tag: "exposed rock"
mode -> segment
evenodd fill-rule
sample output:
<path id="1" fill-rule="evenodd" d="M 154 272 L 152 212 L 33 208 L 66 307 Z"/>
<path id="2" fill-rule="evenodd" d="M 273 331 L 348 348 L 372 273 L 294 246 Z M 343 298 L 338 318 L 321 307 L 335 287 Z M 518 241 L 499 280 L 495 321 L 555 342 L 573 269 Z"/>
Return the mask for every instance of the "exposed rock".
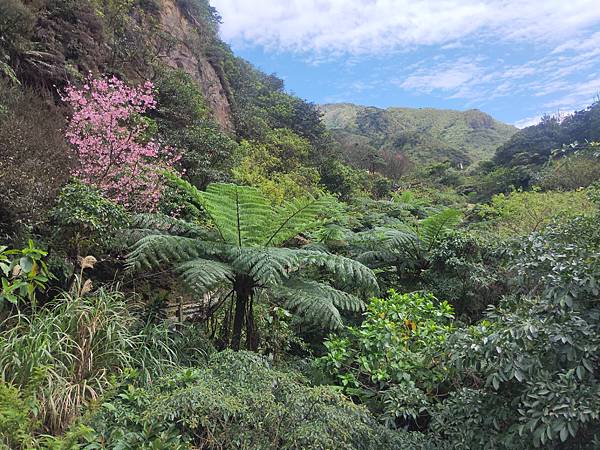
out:
<path id="1" fill-rule="evenodd" d="M 162 0 L 160 15 L 160 22 L 163 29 L 171 35 L 175 40 L 174 44 L 170 49 L 163 61 L 172 67 L 181 69 L 188 73 L 200 86 L 217 122 L 223 130 L 230 133 L 234 131 L 231 108 L 224 86 L 217 72 L 202 51 L 203 45 L 202 39 L 195 27 L 177 5 L 174 0 Z"/>

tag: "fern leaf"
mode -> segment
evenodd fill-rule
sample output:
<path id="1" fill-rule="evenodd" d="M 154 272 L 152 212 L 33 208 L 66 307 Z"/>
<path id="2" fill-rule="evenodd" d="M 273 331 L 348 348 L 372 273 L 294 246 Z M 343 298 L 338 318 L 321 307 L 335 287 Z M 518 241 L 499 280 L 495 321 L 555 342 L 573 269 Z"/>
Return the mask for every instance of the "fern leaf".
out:
<path id="1" fill-rule="evenodd" d="M 318 267 L 326 270 L 342 283 L 362 288 L 372 293 L 377 292 L 378 288 L 377 281 L 373 271 L 360 262 L 343 256 L 315 251 L 297 250 L 297 253 L 303 265 Z"/>
<path id="2" fill-rule="evenodd" d="M 217 243 L 207 242 L 187 237 L 158 234 L 143 237 L 134 245 L 132 250 L 127 257 L 126 266 L 130 269 L 139 270 L 143 268 L 152 269 L 159 267 L 164 264 L 170 264 L 202 256 L 217 255 L 224 252 L 224 248 Z"/>
<path id="3" fill-rule="evenodd" d="M 429 250 L 446 234 L 454 228 L 461 221 L 461 213 L 457 210 L 449 208 L 440 212 L 421 221 L 419 227 L 419 234 L 426 248 Z"/>
<path id="4" fill-rule="evenodd" d="M 175 270 L 181 277 L 187 286 L 196 293 L 202 294 L 213 291 L 225 283 L 231 282 L 234 278 L 234 273 L 231 267 L 227 264 L 211 260 L 195 258 L 177 266 Z"/>
<path id="5" fill-rule="evenodd" d="M 279 283 L 288 278 L 289 272 L 296 271 L 299 267 L 299 256 L 296 250 L 283 248 L 245 248 L 240 250 L 238 256 L 233 260 L 232 265 L 235 270 L 249 275 L 255 279 L 260 285 L 266 285 Z"/>
<path id="6" fill-rule="evenodd" d="M 326 218 L 331 219 L 340 209 L 340 205 L 334 197 L 330 195 L 323 195 L 317 198 L 311 197 L 302 198 L 286 202 L 282 205 L 275 208 L 273 216 L 269 222 L 269 227 L 266 234 L 267 238 L 263 244 L 267 246 L 271 245 L 276 246 L 296 236 L 300 233 L 319 227 L 326 222 Z"/>
<path id="7" fill-rule="evenodd" d="M 274 297 L 285 307 L 294 312 L 305 321 L 318 326 L 334 330 L 339 329 L 344 325 L 339 310 L 358 312 L 363 311 L 365 306 L 359 298 L 348 293 L 338 290 L 324 283 L 306 280 L 292 280 L 284 285 L 278 285 L 271 290 Z"/>

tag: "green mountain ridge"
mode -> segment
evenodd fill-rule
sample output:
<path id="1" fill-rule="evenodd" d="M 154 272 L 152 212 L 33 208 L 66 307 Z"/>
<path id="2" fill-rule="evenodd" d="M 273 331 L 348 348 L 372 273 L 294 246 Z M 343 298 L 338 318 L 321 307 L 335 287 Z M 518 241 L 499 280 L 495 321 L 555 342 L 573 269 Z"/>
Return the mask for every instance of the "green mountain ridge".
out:
<path id="1" fill-rule="evenodd" d="M 386 109 L 345 103 L 320 105 L 324 123 L 353 164 L 358 164 L 373 153 L 389 152 L 402 155 L 413 165 L 448 161 L 454 165 L 463 167 L 473 163 L 491 158 L 497 148 L 506 142 L 519 130 L 515 127 L 504 123 L 477 109 L 463 111 L 431 108 L 413 108 L 391 107 Z"/>

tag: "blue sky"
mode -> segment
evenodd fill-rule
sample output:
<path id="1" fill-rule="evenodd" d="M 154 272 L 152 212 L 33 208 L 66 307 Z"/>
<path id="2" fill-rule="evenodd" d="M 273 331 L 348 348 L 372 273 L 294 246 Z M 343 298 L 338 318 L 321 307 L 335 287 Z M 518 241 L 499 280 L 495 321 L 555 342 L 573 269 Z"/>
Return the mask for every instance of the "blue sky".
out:
<path id="1" fill-rule="evenodd" d="M 591 104 L 600 92 L 600 0 L 212 0 L 222 17 L 221 35 L 237 54 L 269 73 L 275 73 L 285 81 L 287 89 L 308 100 L 316 103 L 347 102 L 381 107 L 396 106 L 462 109 L 478 108 L 503 121 L 521 126 L 535 124 L 543 113 L 566 114 Z"/>

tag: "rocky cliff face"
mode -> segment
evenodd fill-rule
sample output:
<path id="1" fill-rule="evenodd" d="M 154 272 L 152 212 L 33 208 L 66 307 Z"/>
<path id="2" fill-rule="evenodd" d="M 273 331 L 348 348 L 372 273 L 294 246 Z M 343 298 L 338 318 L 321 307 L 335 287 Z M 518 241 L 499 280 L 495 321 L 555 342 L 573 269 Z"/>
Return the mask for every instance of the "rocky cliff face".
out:
<path id="1" fill-rule="evenodd" d="M 230 133 L 234 131 L 231 108 L 224 84 L 217 71 L 203 52 L 203 44 L 202 39 L 197 29 L 200 25 L 194 24 L 178 6 L 174 0 L 162 0 L 159 17 L 161 28 L 173 37 L 173 42 L 163 60 L 169 66 L 183 70 L 189 74 L 200 86 L 217 122 L 223 130 Z"/>

